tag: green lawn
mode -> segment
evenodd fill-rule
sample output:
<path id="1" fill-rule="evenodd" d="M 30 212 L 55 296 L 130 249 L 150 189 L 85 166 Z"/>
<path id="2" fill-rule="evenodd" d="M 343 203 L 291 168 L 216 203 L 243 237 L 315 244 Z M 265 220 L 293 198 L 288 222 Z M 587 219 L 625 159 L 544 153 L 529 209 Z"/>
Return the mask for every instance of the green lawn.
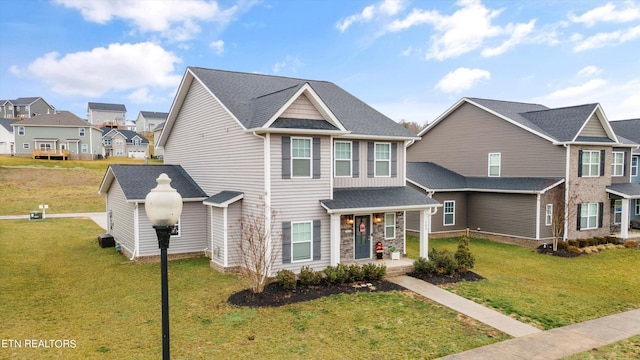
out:
<path id="1" fill-rule="evenodd" d="M 408 292 L 374 293 L 336 296 L 279 308 L 240 308 L 229 305 L 226 300 L 230 294 L 247 286 L 234 275 L 221 275 L 209 267 L 208 258 L 170 261 L 169 270 L 172 356 L 176 359 L 292 359 L 301 357 L 315 359 L 366 358 L 386 359 L 433 358 L 504 340 L 508 336 Z M 0 348 L 0 358 L 76 359 L 99 358 L 122 359 L 159 359 L 161 350 L 160 264 L 132 264 L 112 248 L 99 248 L 95 237 L 103 231 L 91 221 L 79 219 L 48 219 L 44 221 L 0 220 L 0 339 L 73 339 L 77 346 L 73 349 L 51 349 Z"/>

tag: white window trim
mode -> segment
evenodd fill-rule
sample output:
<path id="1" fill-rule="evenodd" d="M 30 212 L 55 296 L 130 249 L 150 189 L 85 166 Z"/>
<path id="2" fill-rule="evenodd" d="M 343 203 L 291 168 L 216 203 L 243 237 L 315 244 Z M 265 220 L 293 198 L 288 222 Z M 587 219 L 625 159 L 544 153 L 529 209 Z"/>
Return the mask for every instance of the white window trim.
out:
<path id="1" fill-rule="evenodd" d="M 353 149 L 352 142 L 350 141 L 335 141 L 334 144 L 334 177 L 352 177 L 353 155 Z M 349 148 L 350 156 L 348 160 L 346 159 L 338 159 L 336 156 L 336 151 L 337 147 L 335 146 L 339 143 L 344 144 L 349 144 Z M 348 161 L 349 163 L 349 174 L 347 175 L 337 175 L 337 162 L 339 161 L 345 162 Z"/>
<path id="2" fill-rule="evenodd" d="M 587 210 L 587 218 L 590 218 L 595 216 L 595 225 L 592 227 L 580 227 L 580 231 L 585 230 L 597 229 L 598 227 L 599 211 L 599 207 L 598 203 L 585 203 L 581 204 L 581 209 L 580 220 L 582 224 L 582 217 L 583 219 L 582 213 L 584 210 L 586 206 Z M 588 211 L 591 207 L 591 205 L 595 205 L 595 214 L 592 214 Z M 588 225 L 588 220 L 587 223 Z"/>
<path id="3" fill-rule="evenodd" d="M 26 128 L 23 126 L 19 126 L 18 129 L 18 136 L 25 136 L 26 132 Z"/>
<path id="4" fill-rule="evenodd" d="M 78 131 L 79 131 L 79 135 L 80 137 L 84 137 L 86 132 L 86 128 L 79 128 Z"/>
<path id="5" fill-rule="evenodd" d="M 445 200 L 447 201 L 443 201 L 443 226 L 454 226 L 455 224 L 455 200 Z M 452 207 L 452 211 L 448 212 L 446 209 L 447 207 L 447 203 L 451 203 L 453 208 Z M 452 221 L 451 223 L 447 223 L 446 218 L 447 215 L 452 215 Z"/>
<path id="6" fill-rule="evenodd" d="M 635 176 L 634 177 L 639 175 L 638 172 L 640 165 L 640 156 L 632 156 L 631 169 L 631 176 Z M 635 161 L 635 166 L 634 163 L 634 159 Z"/>
<path id="7" fill-rule="evenodd" d="M 384 226 L 384 230 L 385 240 L 391 239 L 395 239 L 396 237 L 396 230 L 395 232 L 396 224 L 396 214 L 394 213 L 385 213 L 384 216 L 385 222 Z M 391 237 L 387 237 L 387 228 L 392 228 L 393 230 L 393 236 Z M 393 220 L 391 224 L 390 225 L 387 221 L 387 215 L 391 215 L 393 216 Z"/>
<path id="8" fill-rule="evenodd" d="M 291 222 L 291 262 L 293 263 L 308 262 L 313 260 L 313 221 L 303 221 L 299 222 Z M 300 224 L 309 224 L 310 231 L 310 235 L 309 240 L 302 241 L 298 241 L 294 242 L 294 229 L 295 225 L 299 225 Z M 310 248 L 309 255 L 309 259 L 304 259 L 294 260 L 294 244 L 301 244 L 308 243 Z"/>
<path id="9" fill-rule="evenodd" d="M 553 204 L 546 204 L 545 217 L 545 226 L 550 226 L 552 225 L 553 217 Z"/>
<path id="10" fill-rule="evenodd" d="M 81 144 L 81 152 L 83 153 L 87 153 L 89 152 L 89 148 L 88 144 Z"/>
<path id="11" fill-rule="evenodd" d="M 621 224 L 622 214 L 622 200 L 614 200 L 614 212 L 613 223 L 614 225 L 618 225 Z M 618 212 L 618 208 L 616 204 L 616 203 L 620 202 L 620 209 Z M 620 220 L 618 221 L 616 221 L 616 215 L 618 215 L 619 213 Z"/>
<path id="12" fill-rule="evenodd" d="M 601 163 L 600 154 L 601 156 L 600 151 L 596 150 L 582 150 L 583 157 L 585 153 L 593 153 L 597 154 L 598 159 L 595 164 L 596 168 L 595 175 L 592 175 L 591 172 L 587 175 L 582 169 L 582 177 L 599 177 L 600 175 L 600 161 Z M 590 162 L 588 167 L 591 171 L 591 169 L 594 164 L 593 162 Z M 585 163 L 583 159 L 581 159 L 581 166 L 584 167 Z M 590 156 L 590 160 L 593 159 L 593 156 Z"/>
<path id="13" fill-rule="evenodd" d="M 489 177 L 500 177 L 501 175 L 501 153 L 489 153 L 488 156 L 488 169 L 487 167 Z M 496 165 L 492 165 L 491 163 L 491 159 L 493 155 L 497 155 L 498 159 L 498 164 Z M 493 166 L 497 166 L 498 170 L 498 174 L 496 175 L 492 175 L 491 172 L 491 167 Z"/>
<path id="14" fill-rule="evenodd" d="M 171 235 L 172 238 L 176 238 L 181 237 L 181 219 L 180 217 L 172 230 Z"/>
<path id="15" fill-rule="evenodd" d="M 625 176 L 624 175 L 624 168 L 625 156 L 625 152 L 614 151 L 613 153 L 612 151 L 612 176 L 619 177 Z M 618 155 L 621 154 L 622 156 L 621 162 L 619 163 L 616 162 L 616 155 Z M 618 166 L 620 170 L 620 174 L 617 174 L 615 170 Z"/>
<path id="16" fill-rule="evenodd" d="M 23 143 L 23 149 L 30 149 L 30 144 L 28 143 Z"/>
<path id="17" fill-rule="evenodd" d="M 640 199 L 636 199 L 635 202 L 635 215 L 640 215 Z"/>
<path id="18" fill-rule="evenodd" d="M 291 137 L 290 155 L 291 161 L 290 159 L 291 178 L 312 178 L 313 172 L 313 139 L 310 137 Z M 308 158 L 304 157 L 294 157 L 293 155 L 294 145 L 293 147 L 294 140 L 308 140 L 310 145 L 310 150 Z M 309 159 L 309 174 L 304 176 L 295 175 L 294 166 L 294 160 L 300 160 L 304 160 Z"/>
<path id="19" fill-rule="evenodd" d="M 389 142 L 377 142 L 375 143 L 374 144 L 374 177 L 386 178 L 391 177 L 391 143 Z M 387 159 L 378 159 L 377 156 L 377 146 L 379 145 L 387 145 L 388 147 L 389 158 Z M 378 167 L 378 161 L 383 162 L 387 162 L 388 164 L 388 174 L 386 175 L 378 175 L 377 169 Z"/>

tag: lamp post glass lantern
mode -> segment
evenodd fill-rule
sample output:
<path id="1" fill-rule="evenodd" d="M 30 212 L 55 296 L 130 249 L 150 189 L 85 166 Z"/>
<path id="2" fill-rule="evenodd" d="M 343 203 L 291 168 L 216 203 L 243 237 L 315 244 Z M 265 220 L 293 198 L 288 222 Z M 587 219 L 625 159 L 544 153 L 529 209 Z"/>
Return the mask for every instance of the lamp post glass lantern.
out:
<path id="1" fill-rule="evenodd" d="M 162 327 L 163 359 L 169 359 L 170 349 L 169 326 L 168 297 L 168 283 L 167 252 L 172 230 L 179 219 L 182 211 L 182 198 L 176 190 L 170 186 L 171 179 L 163 172 L 156 180 L 157 186 L 148 193 L 145 199 L 145 208 L 146 214 L 157 234 L 159 247 L 161 252 L 160 256 L 161 260 L 161 281 L 162 303 Z"/>

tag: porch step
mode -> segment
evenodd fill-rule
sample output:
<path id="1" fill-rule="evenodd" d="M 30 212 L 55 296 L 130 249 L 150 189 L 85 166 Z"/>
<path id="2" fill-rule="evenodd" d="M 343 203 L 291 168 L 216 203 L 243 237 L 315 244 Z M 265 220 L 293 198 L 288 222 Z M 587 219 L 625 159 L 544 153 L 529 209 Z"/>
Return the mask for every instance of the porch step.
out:
<path id="1" fill-rule="evenodd" d="M 411 264 L 412 265 L 391 266 L 387 266 L 386 276 L 384 277 L 392 277 L 404 275 L 413 271 L 415 267 Z"/>

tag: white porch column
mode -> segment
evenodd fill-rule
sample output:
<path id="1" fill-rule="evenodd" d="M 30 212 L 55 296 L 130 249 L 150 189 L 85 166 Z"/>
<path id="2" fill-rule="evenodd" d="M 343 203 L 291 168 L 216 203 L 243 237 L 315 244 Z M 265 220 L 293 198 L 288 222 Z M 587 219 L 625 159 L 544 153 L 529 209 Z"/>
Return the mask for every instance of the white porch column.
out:
<path id="1" fill-rule="evenodd" d="M 341 236 L 340 229 L 340 214 L 330 214 L 330 230 L 331 234 L 330 245 L 330 266 L 337 266 L 340 261 L 340 240 Z"/>
<path id="2" fill-rule="evenodd" d="M 628 231 L 630 223 L 630 211 L 629 213 L 630 207 L 630 203 L 629 199 L 627 199 L 623 198 L 622 200 L 621 198 L 622 203 L 621 226 L 621 238 L 626 239 L 628 238 Z"/>
<path id="3" fill-rule="evenodd" d="M 428 260 L 428 235 L 430 231 L 430 219 L 431 221 L 430 211 L 425 209 L 420 211 L 420 222 L 421 226 L 420 235 L 420 256 Z"/>

